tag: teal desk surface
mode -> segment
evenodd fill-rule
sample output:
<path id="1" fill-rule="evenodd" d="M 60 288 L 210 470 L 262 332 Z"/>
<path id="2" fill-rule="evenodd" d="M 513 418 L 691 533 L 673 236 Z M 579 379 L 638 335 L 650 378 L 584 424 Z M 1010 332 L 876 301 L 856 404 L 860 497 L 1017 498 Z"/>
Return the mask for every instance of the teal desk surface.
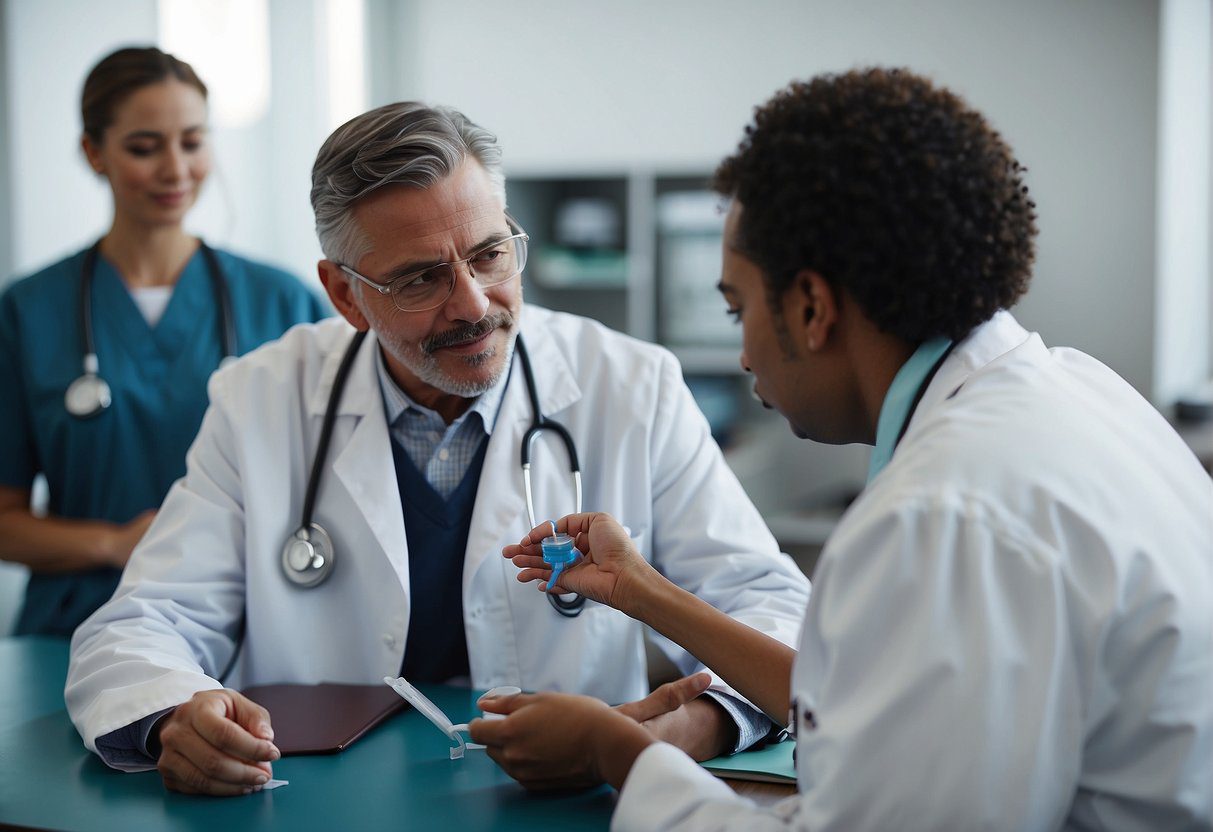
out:
<path id="1" fill-rule="evenodd" d="M 60 639 L 23 637 L 0 639 L 0 827 L 66 830 L 292 830 L 391 830 L 455 828 L 461 830 L 500 829 L 607 829 L 616 794 L 610 787 L 549 796 L 528 794 L 481 751 L 469 751 L 464 760 L 449 760 L 447 739 L 412 708 L 389 719 L 344 752 L 331 755 L 287 757 L 273 764 L 275 777 L 291 781 L 287 787 L 237 798 L 208 798 L 168 793 L 155 771 L 135 774 L 114 771 L 85 749 L 64 708 L 62 695 L 68 660 L 68 643 Z M 458 723 L 479 714 L 470 690 L 433 685 L 419 687 Z"/>

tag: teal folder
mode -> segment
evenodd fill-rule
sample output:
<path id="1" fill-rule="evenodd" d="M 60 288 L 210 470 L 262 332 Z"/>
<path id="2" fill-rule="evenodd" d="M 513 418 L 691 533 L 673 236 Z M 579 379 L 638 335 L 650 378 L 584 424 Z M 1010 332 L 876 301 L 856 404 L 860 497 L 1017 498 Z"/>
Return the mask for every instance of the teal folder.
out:
<path id="1" fill-rule="evenodd" d="M 738 780 L 746 780 L 795 785 L 797 781 L 793 757 L 795 741 L 785 741 L 766 746 L 757 750 L 744 751 L 735 755 L 718 757 L 706 761 L 701 764 L 706 770 L 719 777 Z"/>

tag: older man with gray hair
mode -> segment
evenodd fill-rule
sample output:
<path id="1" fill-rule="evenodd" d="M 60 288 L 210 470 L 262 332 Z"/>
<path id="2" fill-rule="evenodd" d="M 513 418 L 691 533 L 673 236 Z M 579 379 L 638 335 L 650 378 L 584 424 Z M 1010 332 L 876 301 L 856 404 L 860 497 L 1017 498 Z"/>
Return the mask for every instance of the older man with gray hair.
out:
<path id="1" fill-rule="evenodd" d="M 87 746 L 117 769 L 159 768 L 168 789 L 236 795 L 259 789 L 273 773 L 273 716 L 233 689 L 262 683 L 372 683 L 400 674 L 409 680 L 578 692 L 617 704 L 655 734 L 701 759 L 748 746 L 768 732 L 770 721 L 716 677 L 697 673 L 649 695 L 642 627 L 621 613 L 583 598 L 535 592 L 508 573 L 499 551 L 532 529 L 531 516 L 557 517 L 583 505 L 621 518 L 638 547 L 666 577 L 736 618 L 790 644 L 797 636 L 809 584 L 775 542 L 726 465 L 669 352 L 608 330 L 596 322 L 523 304 L 521 280 L 529 238 L 507 213 L 500 151 L 493 136 L 455 111 L 403 102 L 373 110 L 340 127 L 321 147 L 313 172 L 312 201 L 322 247 L 319 276 L 342 319 L 293 328 L 283 338 L 214 374 L 209 409 L 188 458 L 188 474 L 174 486 L 111 600 L 75 632 L 66 694 L 69 711 Z M 686 675 L 701 668 L 692 656 L 665 642 L 669 656 Z M 553 787 L 588 782 L 588 771 L 553 772 Z"/>

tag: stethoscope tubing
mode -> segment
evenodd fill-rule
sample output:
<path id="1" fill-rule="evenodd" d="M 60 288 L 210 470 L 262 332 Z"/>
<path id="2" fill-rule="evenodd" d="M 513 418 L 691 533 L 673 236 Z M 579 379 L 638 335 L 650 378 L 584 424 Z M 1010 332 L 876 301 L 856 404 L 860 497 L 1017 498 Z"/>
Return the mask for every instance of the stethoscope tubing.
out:
<path id="1" fill-rule="evenodd" d="M 516 340 L 516 349 L 522 366 L 533 414 L 533 423 L 524 434 L 520 449 L 520 460 L 523 476 L 528 519 L 532 529 L 538 525 L 534 505 L 531 478 L 531 452 L 533 444 L 543 430 L 552 430 L 558 435 L 565 446 L 569 458 L 571 475 L 574 481 L 575 499 L 575 513 L 581 513 L 583 508 L 581 470 L 574 439 L 564 425 L 548 418 L 543 414 L 528 352 L 520 335 Z M 546 597 L 554 610 L 564 617 L 577 617 L 587 601 L 583 595 L 576 594 L 570 599 L 563 598 L 557 594 L 548 592 Z"/>
<path id="2" fill-rule="evenodd" d="M 302 513 L 301 527 L 306 528 L 310 526 L 319 485 L 332 436 L 333 426 L 345 384 L 352 364 L 369 330 L 363 330 L 356 333 L 347 348 L 335 377 L 333 390 L 327 404 L 315 457 L 309 476 Z"/>
<path id="3" fill-rule="evenodd" d="M 101 240 L 98 240 L 85 254 L 82 264 L 79 285 L 78 311 L 79 315 L 78 325 L 82 340 L 84 353 L 82 359 L 83 378 L 93 377 L 100 380 L 100 369 L 93 326 L 92 303 L 92 293 Z M 200 238 L 199 247 L 206 261 L 214 299 L 218 310 L 219 341 L 223 350 L 223 360 L 236 357 L 238 349 L 234 318 L 229 289 L 216 253 Z M 71 414 L 84 418 L 108 407 L 108 399 L 95 410 L 86 414 Z"/>

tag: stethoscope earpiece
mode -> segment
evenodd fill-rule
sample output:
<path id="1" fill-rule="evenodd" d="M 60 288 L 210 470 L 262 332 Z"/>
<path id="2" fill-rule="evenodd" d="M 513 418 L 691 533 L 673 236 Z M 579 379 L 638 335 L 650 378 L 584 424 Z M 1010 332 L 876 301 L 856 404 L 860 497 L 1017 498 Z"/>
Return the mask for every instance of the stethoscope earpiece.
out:
<path id="1" fill-rule="evenodd" d="M 332 572 L 334 564 L 332 540 L 328 533 L 319 525 L 313 522 L 304 527 L 300 527 L 285 543 L 282 553 L 282 566 L 284 574 L 292 583 L 305 588 L 311 588 L 325 581 Z"/>

